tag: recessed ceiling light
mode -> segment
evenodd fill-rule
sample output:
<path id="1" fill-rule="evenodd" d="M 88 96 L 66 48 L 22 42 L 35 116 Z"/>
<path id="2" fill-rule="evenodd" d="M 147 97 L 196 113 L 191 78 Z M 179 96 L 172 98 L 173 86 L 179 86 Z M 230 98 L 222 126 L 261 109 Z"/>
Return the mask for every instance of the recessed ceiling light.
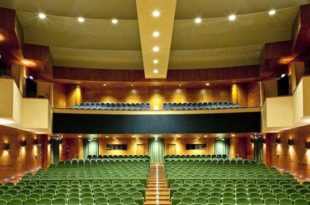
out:
<path id="1" fill-rule="evenodd" d="M 269 10 L 268 14 L 271 16 L 275 15 L 276 14 L 276 10 L 274 9 L 270 9 L 272 10 Z"/>
<path id="2" fill-rule="evenodd" d="M 160 11 L 159 10 L 155 10 L 152 12 L 152 16 L 155 17 L 159 17 L 160 15 Z"/>
<path id="3" fill-rule="evenodd" d="M 46 14 L 45 14 L 41 12 L 38 14 L 38 17 L 41 19 L 45 19 L 46 18 Z"/>
<path id="4" fill-rule="evenodd" d="M 159 60 L 158 59 L 154 59 L 153 62 L 154 64 L 158 64 L 159 62 Z"/>
<path id="5" fill-rule="evenodd" d="M 158 37 L 160 36 L 160 32 L 158 31 L 154 31 L 153 33 L 153 37 L 157 38 Z"/>
<path id="6" fill-rule="evenodd" d="M 196 17 L 198 18 L 195 18 L 194 22 L 197 24 L 199 24 L 203 21 L 202 20 L 200 17 Z"/>
<path id="7" fill-rule="evenodd" d="M 86 21 L 85 20 L 83 17 L 78 17 L 78 22 L 82 23 Z"/>
<path id="8" fill-rule="evenodd" d="M 158 46 L 154 46 L 152 50 L 154 51 L 152 52 L 158 52 L 160 50 Z"/>
<path id="9" fill-rule="evenodd" d="M 237 20 L 236 19 L 236 15 L 234 14 L 232 14 L 228 16 L 228 20 L 231 21 Z"/>
<path id="10" fill-rule="evenodd" d="M 153 69 L 153 73 L 156 74 L 159 72 L 158 69 Z"/>
<path id="11" fill-rule="evenodd" d="M 207 83 L 204 85 L 209 86 L 210 86 L 210 83 Z"/>
<path id="12" fill-rule="evenodd" d="M 117 24 L 118 22 L 119 21 L 115 18 L 113 18 L 111 22 L 113 23 L 111 24 Z"/>
<path id="13" fill-rule="evenodd" d="M 287 75 L 284 73 L 282 75 L 281 73 L 281 78 L 283 78 Z"/>

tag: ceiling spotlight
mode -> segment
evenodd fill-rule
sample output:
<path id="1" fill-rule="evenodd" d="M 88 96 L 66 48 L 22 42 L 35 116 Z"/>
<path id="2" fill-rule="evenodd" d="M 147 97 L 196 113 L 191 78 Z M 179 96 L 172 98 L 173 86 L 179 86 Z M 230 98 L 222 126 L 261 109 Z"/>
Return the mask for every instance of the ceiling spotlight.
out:
<path id="1" fill-rule="evenodd" d="M 232 14 L 228 16 L 228 20 L 231 21 L 237 20 L 236 19 L 236 15 L 234 14 Z"/>
<path id="2" fill-rule="evenodd" d="M 281 78 L 283 78 L 287 75 L 284 73 L 282 75 L 281 73 Z"/>
<path id="3" fill-rule="evenodd" d="M 272 10 L 269 10 L 268 14 L 271 16 L 275 15 L 276 14 L 276 10 L 274 9 L 270 9 Z"/>
<path id="4" fill-rule="evenodd" d="M 113 18 L 111 22 L 113 23 L 111 24 L 117 24 L 118 22 L 119 21 L 115 18 Z"/>
<path id="5" fill-rule="evenodd" d="M 203 21 L 202 20 L 200 17 L 196 17 L 198 18 L 195 18 L 194 22 L 197 24 L 199 24 Z"/>
<path id="6" fill-rule="evenodd" d="M 158 69 L 153 69 L 153 73 L 156 74 L 159 72 Z"/>
<path id="7" fill-rule="evenodd" d="M 155 9 L 152 13 L 152 16 L 155 17 L 159 17 L 160 15 L 160 11 L 156 10 Z"/>
<path id="8" fill-rule="evenodd" d="M 154 51 L 152 52 L 158 52 L 160 50 L 158 46 L 154 46 L 152 50 Z"/>
<path id="9" fill-rule="evenodd" d="M 207 83 L 204 85 L 209 86 L 210 86 L 210 83 Z"/>
<path id="10" fill-rule="evenodd" d="M 46 14 L 45 14 L 41 12 L 38 14 L 38 17 L 41 19 L 45 19 L 46 18 Z"/>
<path id="11" fill-rule="evenodd" d="M 86 21 L 85 20 L 83 17 L 78 17 L 78 22 L 82 23 Z"/>
<path id="12" fill-rule="evenodd" d="M 156 31 L 153 32 L 153 37 L 157 38 L 158 37 L 160 36 L 160 32 Z"/>
<path id="13" fill-rule="evenodd" d="M 158 59 L 154 59 L 153 62 L 154 64 L 158 64 L 159 62 L 159 60 Z"/>

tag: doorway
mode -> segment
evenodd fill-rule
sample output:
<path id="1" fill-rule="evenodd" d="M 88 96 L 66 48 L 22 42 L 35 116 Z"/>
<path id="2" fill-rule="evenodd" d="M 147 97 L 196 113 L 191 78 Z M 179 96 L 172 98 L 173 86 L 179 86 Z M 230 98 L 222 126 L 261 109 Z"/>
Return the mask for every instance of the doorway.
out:
<path id="1" fill-rule="evenodd" d="M 162 163 L 164 160 L 164 140 L 156 137 L 149 140 L 149 155 L 151 159 L 151 162 L 160 163 Z"/>

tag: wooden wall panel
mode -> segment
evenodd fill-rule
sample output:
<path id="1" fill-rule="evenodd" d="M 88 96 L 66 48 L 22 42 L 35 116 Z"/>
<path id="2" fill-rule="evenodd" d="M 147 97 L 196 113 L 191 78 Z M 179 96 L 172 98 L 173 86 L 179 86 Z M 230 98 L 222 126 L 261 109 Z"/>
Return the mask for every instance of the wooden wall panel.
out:
<path id="1" fill-rule="evenodd" d="M 106 138 L 105 136 L 99 138 L 99 154 L 104 155 L 129 155 L 144 154 L 148 155 L 148 138 L 146 137 L 135 138 L 127 136 L 119 136 L 113 135 Z M 170 145 L 174 145 L 173 152 L 178 155 L 210 155 L 214 154 L 214 150 L 215 138 L 211 137 L 197 137 L 189 136 L 191 137 L 182 136 L 181 138 L 168 136 L 163 136 L 164 138 L 165 150 L 164 148 L 165 155 L 171 154 L 172 149 Z M 78 135 L 74 135 L 66 134 L 64 137 L 63 143 L 60 147 L 60 159 L 61 161 L 69 159 L 83 159 L 83 139 L 78 137 Z M 230 158 L 236 158 L 253 159 L 252 154 L 254 152 L 249 152 L 247 147 L 251 146 L 250 141 L 248 136 L 242 136 L 238 137 L 234 137 L 230 138 Z M 127 150 L 106 150 L 106 144 L 127 144 L 128 148 Z M 186 150 L 186 144 L 207 144 L 207 148 L 204 150 Z"/>
<path id="2" fill-rule="evenodd" d="M 248 155 L 248 149 L 247 149 L 249 141 L 248 140 L 249 137 L 247 136 L 242 136 L 238 137 L 231 137 L 230 140 L 230 157 L 233 158 L 239 158 L 248 159 L 250 155 L 249 153 Z"/>
<path id="3" fill-rule="evenodd" d="M 71 107 L 82 102 L 127 102 L 132 103 L 149 102 L 151 105 L 151 109 L 155 109 L 157 107 L 161 110 L 163 102 L 174 102 L 178 103 L 191 102 L 205 102 L 224 101 L 237 103 L 246 108 L 251 100 L 250 105 L 254 106 L 258 104 L 256 101 L 260 98 L 254 95 L 259 95 L 259 90 L 254 90 L 249 97 L 247 84 L 236 84 L 232 86 L 225 86 L 198 88 L 185 88 L 179 87 L 175 88 L 167 87 L 168 88 L 163 87 L 159 88 L 155 87 L 139 87 L 117 88 L 100 86 L 102 87 L 91 87 L 75 85 L 68 85 L 54 84 L 54 97 L 53 95 L 54 108 L 58 108 Z"/>
<path id="4" fill-rule="evenodd" d="M 157 79 L 156 82 L 183 81 L 210 81 L 223 80 L 254 79 L 258 79 L 260 74 L 258 65 L 249 65 L 251 66 L 235 67 L 222 68 L 212 69 L 201 69 L 179 70 L 169 70 L 167 75 L 167 79 L 161 80 Z M 54 67 L 53 74 L 54 80 L 64 80 L 87 81 L 94 81 L 117 82 L 134 82 L 138 81 L 143 82 L 151 82 L 155 80 L 151 80 L 145 79 L 143 70 L 125 70 L 91 69 L 80 68 L 60 67 Z"/>
<path id="5" fill-rule="evenodd" d="M 118 138 L 111 137 L 107 138 L 103 137 L 99 139 L 99 153 L 102 155 L 134 155 L 138 154 L 137 151 L 137 146 L 142 144 L 145 145 L 145 150 L 144 152 L 148 154 L 148 139 L 141 138 L 143 139 L 137 138 L 128 138 L 116 137 Z M 127 144 L 127 150 L 107 150 L 106 147 L 107 144 Z"/>
<path id="6" fill-rule="evenodd" d="M 305 149 L 305 143 L 310 140 L 310 126 L 305 126 L 307 127 L 302 127 L 294 129 L 281 132 L 278 134 L 273 134 L 270 141 L 271 145 L 271 165 L 276 167 L 282 171 L 288 171 L 292 173 L 301 180 L 305 180 L 305 179 L 310 177 L 310 151 Z M 288 146 L 288 139 L 294 139 L 294 146 Z M 276 145 L 276 138 L 280 138 L 281 143 Z"/>
<path id="7" fill-rule="evenodd" d="M 70 85 L 66 86 L 66 105 L 67 107 L 71 107 L 75 105 L 79 105 L 82 101 L 82 96 L 83 98 L 82 91 L 82 90 L 80 86 L 78 85 Z M 89 91 L 84 92 L 86 93 Z"/>
<path id="8" fill-rule="evenodd" d="M 9 179 L 15 181 L 21 177 L 25 172 L 33 171 L 41 167 L 41 145 L 33 145 L 33 141 L 37 136 L 31 133 L 17 130 L 16 129 L 0 126 L 0 182 L 3 182 Z M 27 146 L 23 149 L 20 145 L 21 139 L 25 139 L 27 142 Z M 4 151 L 3 148 L 4 143 L 10 143 L 10 151 Z"/>
<path id="9" fill-rule="evenodd" d="M 53 105 L 51 106 L 55 107 L 60 108 L 65 108 L 67 107 L 66 102 L 66 93 L 65 86 L 61 84 L 53 83 L 53 99 L 52 101 Z"/>
<path id="10" fill-rule="evenodd" d="M 242 143 L 246 143 L 244 147 L 246 147 L 246 156 L 247 156 L 246 158 L 250 160 L 254 160 L 254 143 L 251 143 L 251 138 L 249 137 L 247 138 L 245 138 L 245 142 Z"/>
<path id="11" fill-rule="evenodd" d="M 77 137 L 73 137 L 71 138 L 67 138 L 63 139 L 63 143 L 60 148 L 61 152 L 60 151 L 61 158 L 62 160 L 73 159 L 81 159 L 84 157 L 80 158 L 80 152 L 83 150 L 80 150 L 80 146 L 79 146 L 81 139 Z M 83 149 L 83 146 L 82 147 Z"/>
<path id="12" fill-rule="evenodd" d="M 250 107 L 259 107 L 261 103 L 260 87 L 260 83 L 259 82 L 255 82 L 253 83 L 249 83 L 247 87 L 248 92 L 246 93 L 248 94 L 247 99 L 247 106 Z"/>
<path id="13" fill-rule="evenodd" d="M 167 154 L 169 153 L 168 149 L 168 145 L 171 144 L 175 144 L 176 150 L 176 154 L 179 155 L 201 155 L 214 154 L 214 138 L 206 138 L 202 137 L 198 138 L 187 138 L 186 140 L 186 135 L 185 137 L 172 139 L 165 139 L 165 154 Z M 208 147 L 204 150 L 186 150 L 186 144 L 206 144 L 207 146 Z"/>

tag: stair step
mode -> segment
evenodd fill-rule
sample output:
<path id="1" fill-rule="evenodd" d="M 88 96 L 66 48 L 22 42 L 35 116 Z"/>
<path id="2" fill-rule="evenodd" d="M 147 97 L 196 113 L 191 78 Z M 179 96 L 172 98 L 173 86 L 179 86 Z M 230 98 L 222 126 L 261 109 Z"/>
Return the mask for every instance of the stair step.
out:
<path id="1" fill-rule="evenodd" d="M 169 189 L 167 185 L 166 175 L 163 164 L 157 164 L 158 166 L 158 171 L 155 164 L 152 164 L 148 180 L 148 185 L 146 189 L 144 205 L 171 205 L 170 198 L 170 194 Z M 155 178 L 158 177 L 158 179 Z"/>
<path id="2" fill-rule="evenodd" d="M 170 200 L 170 197 L 169 196 L 159 195 L 158 197 L 161 201 L 161 199 L 167 200 Z M 147 200 L 156 200 L 157 199 L 157 196 L 155 195 L 153 196 L 148 196 L 144 199 Z"/>
<path id="3" fill-rule="evenodd" d="M 146 205 L 157 205 L 157 201 L 147 201 L 143 204 Z M 168 201 L 164 200 L 166 201 L 159 201 L 159 204 L 162 205 L 171 205 L 171 203 L 172 202 Z"/>

